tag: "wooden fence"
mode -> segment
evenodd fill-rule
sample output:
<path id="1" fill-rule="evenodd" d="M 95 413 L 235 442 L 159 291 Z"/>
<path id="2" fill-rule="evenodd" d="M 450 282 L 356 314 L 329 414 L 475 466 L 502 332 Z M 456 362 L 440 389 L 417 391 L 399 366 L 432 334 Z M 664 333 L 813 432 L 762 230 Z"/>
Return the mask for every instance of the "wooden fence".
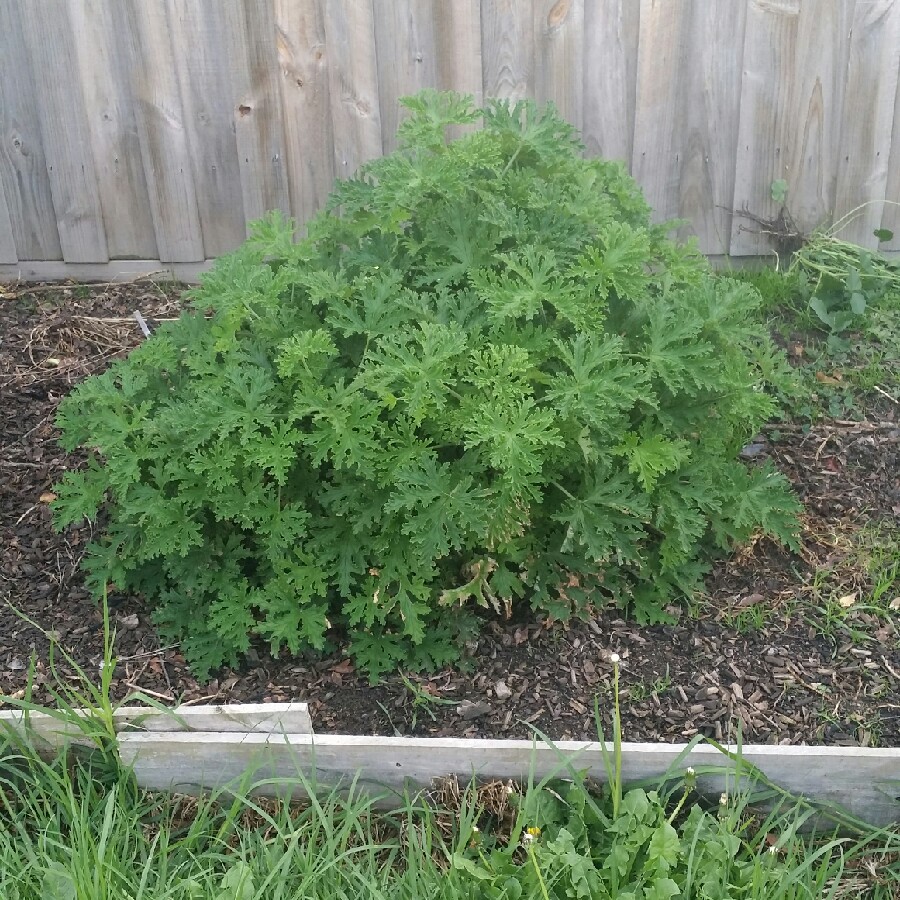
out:
<path id="1" fill-rule="evenodd" d="M 739 256 L 767 253 L 770 245 L 757 220 L 776 220 L 782 205 L 772 198 L 772 182 L 787 183 L 787 210 L 801 232 L 828 223 L 861 206 L 842 236 L 872 246 L 879 226 L 898 233 L 886 250 L 900 250 L 900 208 L 884 201 L 900 200 L 900 0 L 335 0 L 0 0 L 0 277 L 104 277 L 166 266 L 184 273 L 240 244 L 249 221 L 276 206 L 304 221 L 322 204 L 335 177 L 350 175 L 361 162 L 392 149 L 399 116 L 398 98 L 426 86 L 461 90 L 478 98 L 531 96 L 552 101 L 582 131 L 588 152 L 626 160 L 660 218 L 684 217 L 706 253 Z"/>

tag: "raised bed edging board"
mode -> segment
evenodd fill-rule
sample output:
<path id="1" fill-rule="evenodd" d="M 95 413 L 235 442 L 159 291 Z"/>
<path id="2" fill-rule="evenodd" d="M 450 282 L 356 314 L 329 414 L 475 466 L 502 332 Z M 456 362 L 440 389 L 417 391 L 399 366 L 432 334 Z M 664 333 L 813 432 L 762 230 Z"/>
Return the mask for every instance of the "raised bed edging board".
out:
<path id="1" fill-rule="evenodd" d="M 234 733 L 245 735 L 249 733 L 278 734 L 312 734 L 312 726 L 307 704 L 296 702 L 282 703 L 181 706 L 173 709 L 158 709 L 154 707 L 118 707 L 113 714 L 114 729 L 120 736 L 130 731 L 142 733 L 151 732 L 175 733 L 179 732 Z M 84 731 L 71 721 L 45 712 L 24 712 L 17 710 L 0 710 L 0 730 L 5 726 L 21 731 L 26 718 L 33 735 L 52 748 L 59 747 L 67 740 L 76 743 L 88 743 Z M 85 716 L 84 711 L 78 711 L 78 715 Z"/>
<path id="2" fill-rule="evenodd" d="M 139 785 L 151 789 L 171 789 L 187 794 L 238 783 L 251 770 L 253 781 L 274 779 L 258 793 L 283 795 L 299 773 L 319 786 L 333 786 L 357 778 L 357 786 L 382 791 L 428 788 L 436 778 L 456 774 L 465 784 L 471 779 L 541 779 L 547 776 L 565 777 L 574 769 L 601 783 L 606 777 L 599 743 L 564 741 L 549 745 L 519 740 L 506 740 L 329 735 L 128 733 L 121 736 L 120 753 L 124 762 L 133 766 Z M 741 747 L 741 758 L 759 767 L 774 782 L 791 793 L 817 802 L 839 805 L 854 816 L 878 827 L 900 821 L 900 749 L 748 745 Z M 665 775 L 686 745 L 626 743 L 622 744 L 622 776 L 625 784 Z M 731 767 L 729 760 L 713 747 L 700 744 L 679 762 L 679 768 Z M 727 775 L 703 775 L 698 780 L 698 789 L 713 798 L 730 787 Z M 289 790 L 295 796 L 305 795 L 299 783 Z"/>
<path id="3" fill-rule="evenodd" d="M 471 778 L 525 780 L 567 776 L 571 771 L 582 772 L 600 783 L 607 778 L 600 743 L 563 741 L 551 745 L 520 740 L 391 737 L 314 734 L 306 703 L 182 706 L 167 712 L 150 707 L 127 707 L 116 710 L 114 720 L 122 763 L 133 768 L 138 785 L 148 790 L 171 790 L 194 795 L 216 789 L 255 786 L 258 794 L 305 796 L 303 781 L 325 788 L 351 782 L 382 795 L 431 787 L 434 779 L 456 774 L 466 784 Z M 743 745 L 741 759 L 758 767 L 770 780 L 791 793 L 819 803 L 839 806 L 854 816 L 879 827 L 900 822 L 900 748 L 858 748 L 803 746 Z M 622 744 L 622 776 L 625 784 L 661 777 L 677 763 L 679 769 L 692 766 L 699 772 L 698 789 L 713 797 L 734 787 L 734 776 L 703 774 L 707 766 L 723 772 L 734 765 L 712 746 L 700 744 L 679 760 L 686 745 L 626 743 Z M 34 734 L 51 747 L 81 741 L 82 732 L 49 713 L 29 713 L 27 719 Z M 0 725 L 21 730 L 26 717 L 18 711 L 0 711 Z"/>

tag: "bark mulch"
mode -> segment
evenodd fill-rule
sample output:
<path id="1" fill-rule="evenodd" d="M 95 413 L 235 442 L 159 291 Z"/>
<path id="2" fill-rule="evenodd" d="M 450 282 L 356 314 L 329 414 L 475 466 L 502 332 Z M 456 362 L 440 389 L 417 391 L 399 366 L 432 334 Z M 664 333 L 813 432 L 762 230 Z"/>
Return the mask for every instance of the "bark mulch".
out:
<path id="1" fill-rule="evenodd" d="M 315 728 L 321 732 L 523 738 L 538 730 L 554 739 L 594 739 L 594 697 L 607 723 L 612 684 L 611 653 L 620 655 L 623 731 L 626 740 L 681 742 L 699 733 L 726 739 L 740 728 L 744 742 L 900 746 L 900 600 L 900 573 L 875 605 L 870 602 L 877 578 L 867 560 L 900 535 L 900 424 L 897 404 L 875 392 L 858 420 L 827 420 L 809 427 L 781 423 L 766 430 L 746 452 L 751 457 L 771 457 L 792 482 L 806 509 L 802 556 L 790 554 L 762 539 L 718 564 L 707 580 L 706 594 L 671 625 L 642 627 L 626 621 L 616 609 L 602 609 L 588 622 L 490 622 L 468 650 L 468 664 L 427 677 L 394 675 L 372 688 L 342 654 L 321 660 L 273 658 L 261 648 L 239 669 L 202 684 L 191 673 L 177 646 L 160 647 L 145 603 L 137 596 L 111 596 L 118 662 L 112 690 L 118 699 L 136 689 L 169 702 L 308 701 Z M 143 339 L 133 314 L 137 309 L 150 324 L 178 313 L 179 290 L 145 281 L 125 285 L 0 287 L 0 694 L 22 697 L 30 674 L 37 702 L 50 702 L 49 634 L 93 678 L 102 660 L 102 623 L 97 604 L 84 587 L 78 564 L 91 535 L 87 526 L 54 533 L 49 508 L 54 483 L 78 460 L 59 449 L 53 420 L 58 401 L 80 379 L 103 368 Z M 57 653 L 58 675 L 74 677 Z"/>

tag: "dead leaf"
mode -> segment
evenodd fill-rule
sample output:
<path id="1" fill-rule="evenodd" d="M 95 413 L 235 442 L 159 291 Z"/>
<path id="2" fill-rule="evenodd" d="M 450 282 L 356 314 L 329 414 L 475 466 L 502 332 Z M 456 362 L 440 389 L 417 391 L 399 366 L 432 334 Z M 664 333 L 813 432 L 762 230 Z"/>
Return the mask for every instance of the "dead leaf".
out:
<path id="1" fill-rule="evenodd" d="M 57 494 L 48 491 L 41 494 L 39 498 L 39 502 L 44 503 L 49 503 L 57 499 Z"/>
<path id="2" fill-rule="evenodd" d="M 837 372 L 832 375 L 825 374 L 825 372 L 817 371 L 815 376 L 817 381 L 822 384 L 829 385 L 836 385 L 842 383 L 842 378 L 841 374 Z"/>
<path id="3" fill-rule="evenodd" d="M 855 604 L 857 597 L 857 592 L 853 592 L 838 599 L 838 603 L 841 607 L 846 608 L 850 608 Z"/>
<path id="4" fill-rule="evenodd" d="M 456 708 L 456 712 L 463 720 L 470 721 L 485 715 L 492 711 L 492 706 L 488 703 L 484 701 L 475 702 L 468 700 L 463 700 L 461 704 Z"/>
<path id="5" fill-rule="evenodd" d="M 350 659 L 345 659 L 332 667 L 330 671 L 335 674 L 344 675 L 350 674 L 355 671 L 355 667 L 353 663 Z"/>
<path id="6" fill-rule="evenodd" d="M 900 610 L 900 596 L 899 596 L 892 599 L 889 604 L 889 608 L 892 610 Z"/>
<path id="7" fill-rule="evenodd" d="M 753 593 L 740 599 L 735 605 L 739 608 L 745 608 L 753 606 L 764 601 L 765 597 L 759 593 Z"/>

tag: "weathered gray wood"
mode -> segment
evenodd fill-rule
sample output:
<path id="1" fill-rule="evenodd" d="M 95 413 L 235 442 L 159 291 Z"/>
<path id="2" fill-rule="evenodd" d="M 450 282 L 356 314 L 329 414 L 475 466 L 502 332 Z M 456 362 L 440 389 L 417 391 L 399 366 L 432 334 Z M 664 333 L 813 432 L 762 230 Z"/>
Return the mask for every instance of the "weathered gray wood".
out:
<path id="1" fill-rule="evenodd" d="M 893 0 L 860 0 L 854 7 L 843 124 L 840 133 L 836 205 L 839 213 L 845 215 L 852 210 L 858 209 L 840 229 L 838 237 L 869 247 L 878 245 L 873 233 L 880 226 L 883 218 L 890 159 L 895 106 L 900 68 L 900 2 Z M 900 134 L 894 133 L 893 140 L 900 142 Z M 887 198 L 897 201 L 900 195 Z"/>
<path id="2" fill-rule="evenodd" d="M 341 178 L 351 177 L 361 164 L 382 155 L 382 146 L 373 4 L 372 0 L 324 0 L 323 17 L 326 40 L 330 107 L 334 144 L 335 174 Z"/>
<path id="3" fill-rule="evenodd" d="M 0 180 L 0 263 L 15 263 L 17 260 L 17 255 L 12 225 L 7 204 L 2 180 Z"/>
<path id="4" fill-rule="evenodd" d="M 233 24 L 239 0 L 167 0 L 168 20 L 183 109 L 195 189 L 206 257 L 215 257 L 235 249 L 244 239 L 246 226 L 236 143 L 231 73 L 232 61 L 228 59 L 227 10 L 231 11 Z"/>
<path id="5" fill-rule="evenodd" d="M 584 89 L 585 0 L 534 0 L 534 96 L 539 103 L 552 102 L 565 120 L 580 130 L 583 126 Z"/>
<path id="6" fill-rule="evenodd" d="M 483 86 L 484 97 L 514 100 L 523 99 L 534 91 L 534 14 L 531 5 L 514 0 L 481 0 Z"/>
<path id="7" fill-rule="evenodd" d="M 320 0 L 274 0 L 275 38 L 280 77 L 280 94 L 286 145 L 286 162 L 291 211 L 300 223 L 306 223 L 324 204 L 332 187 L 334 176 L 334 147 L 329 95 L 329 87 L 323 14 Z"/>
<path id="8" fill-rule="evenodd" d="M 585 33 L 583 91 L 583 140 L 589 155 L 622 161 L 630 167 L 633 154 L 638 50 L 639 46 L 640 3 L 635 0 L 585 0 Z"/>
<path id="9" fill-rule="evenodd" d="M 483 97 L 483 68 L 480 0 L 455 0 L 451 3 L 432 0 L 433 17 L 435 33 L 436 75 L 439 88 L 472 95 L 477 105 L 481 105 Z"/>
<path id="10" fill-rule="evenodd" d="M 408 787 L 427 787 L 436 778 L 452 774 L 466 778 L 517 778 L 567 774 L 565 759 L 574 771 L 586 771 L 594 780 L 605 781 L 605 770 L 598 743 L 560 742 L 554 747 L 523 741 L 370 737 L 331 735 L 300 735 L 168 734 L 122 734 L 120 751 L 124 763 L 133 766 L 139 784 L 146 789 L 172 789 L 188 794 L 236 783 L 242 779 L 292 779 L 291 783 L 268 787 L 303 795 L 296 778 L 298 772 L 319 785 L 335 785 L 359 775 L 360 786 L 400 791 Z M 900 749 L 758 746 L 744 746 L 741 757 L 759 767 L 770 779 L 791 792 L 821 802 L 840 805 L 856 816 L 881 826 L 900 819 L 899 788 L 895 782 L 900 776 Z M 622 755 L 622 777 L 626 783 L 660 776 L 669 770 L 684 748 L 680 746 L 657 744 L 624 744 Z M 712 747 L 696 746 L 679 766 L 722 766 L 728 761 Z M 722 778 L 704 777 L 703 789 L 716 794 L 734 784 Z"/>
<path id="11" fill-rule="evenodd" d="M 121 0 L 123 50 L 132 73 L 132 89 L 142 162 L 148 188 L 150 207 L 160 259 L 169 262 L 199 261 L 205 259 L 191 160 L 191 153 L 171 43 L 165 0 Z"/>
<path id="12" fill-rule="evenodd" d="M 739 132 L 736 164 L 731 253 L 757 255 L 771 248 L 758 223 L 737 213 L 747 212 L 766 221 L 778 217 L 781 205 L 772 198 L 772 183 L 783 179 L 788 185 L 787 207 L 799 230 L 807 231 L 827 223 L 834 211 L 837 143 L 849 43 L 849 3 L 819 4 L 790 0 L 769 2 L 751 1 L 747 10 Z"/>
<path id="13" fill-rule="evenodd" d="M 894 235 L 892 241 L 880 243 L 878 248 L 883 252 L 893 253 L 900 252 L 900 82 L 898 82 L 895 100 L 893 123 L 893 134 L 890 159 L 886 189 L 886 198 L 887 202 L 884 206 L 882 219 L 880 227 L 891 231 Z"/>
<path id="14" fill-rule="evenodd" d="M 122 45 L 122 18 L 111 4 L 85 0 L 71 0 L 66 5 L 70 17 L 79 74 L 84 96 L 85 123 L 89 133 L 109 255 L 114 258 L 124 256 L 154 259 L 158 253 L 144 174 L 130 82 L 128 60 Z"/>
<path id="15" fill-rule="evenodd" d="M 741 81 L 741 53 L 746 6 L 742 3 L 708 3 L 702 0 L 671 4 L 643 0 L 641 7 L 633 173 L 642 187 L 658 222 L 679 217 L 689 222 L 679 232 L 680 239 L 695 234 L 706 253 L 727 254 L 731 235 L 731 204 L 734 193 L 734 164 L 738 134 Z M 711 42 L 710 35 L 720 38 Z"/>
<path id="16" fill-rule="evenodd" d="M 279 735 L 277 734 L 312 734 L 312 726 L 306 703 L 281 703 L 183 706 L 164 711 L 149 707 L 120 707 L 113 712 L 114 729 L 118 734 L 152 732 L 174 733 L 187 732 Z M 32 735 L 53 747 L 58 747 L 67 742 L 85 743 L 84 731 L 71 721 L 59 718 L 49 713 L 37 712 L 26 714 L 18 710 L 0 710 L 0 736 L 5 726 L 21 732 L 27 723 Z"/>
<path id="17" fill-rule="evenodd" d="M 0 2 L 0 148 L 0 181 L 3 187 L 18 258 L 57 259 L 62 256 L 37 112 L 36 91 L 29 55 L 21 23 L 21 3 Z"/>
<path id="18" fill-rule="evenodd" d="M 60 281 L 69 280 L 86 282 L 97 281 L 126 281 L 151 275 L 155 278 L 176 280 L 191 283 L 198 281 L 201 274 L 211 268 L 213 260 L 190 263 L 174 263 L 157 260 L 127 260 L 123 259 L 97 264 L 86 263 L 74 264 L 61 261 L 23 260 L 13 264 L 0 264 L 0 282 L 12 283 L 40 281 Z"/>
<path id="19" fill-rule="evenodd" d="M 36 83 L 39 87 L 35 94 L 43 147 L 63 258 L 73 262 L 105 262 L 108 256 L 102 209 L 97 184 L 84 99 L 81 88 L 73 33 L 66 5 L 33 3 L 20 5 L 24 35 Z M 49 72 L 59 73 L 50 84 L 46 79 Z"/>
<path id="20" fill-rule="evenodd" d="M 226 4 L 221 8 L 226 21 L 229 68 L 233 101 L 232 111 L 243 205 L 243 214 L 248 223 L 270 210 L 279 209 L 289 214 L 290 210 L 285 161 L 285 143 L 281 117 L 280 89 L 277 57 L 274 51 L 275 25 L 271 0 L 243 0 L 243 2 Z"/>
<path id="21" fill-rule="evenodd" d="M 377 51 L 378 85 L 383 148 L 387 154 L 397 147 L 396 131 L 403 117 L 399 102 L 402 97 L 416 93 L 425 88 L 437 88 L 437 82 L 434 11 L 435 7 L 433 0 L 394 0 L 390 3 L 375 3 L 374 8 L 375 36 Z"/>

